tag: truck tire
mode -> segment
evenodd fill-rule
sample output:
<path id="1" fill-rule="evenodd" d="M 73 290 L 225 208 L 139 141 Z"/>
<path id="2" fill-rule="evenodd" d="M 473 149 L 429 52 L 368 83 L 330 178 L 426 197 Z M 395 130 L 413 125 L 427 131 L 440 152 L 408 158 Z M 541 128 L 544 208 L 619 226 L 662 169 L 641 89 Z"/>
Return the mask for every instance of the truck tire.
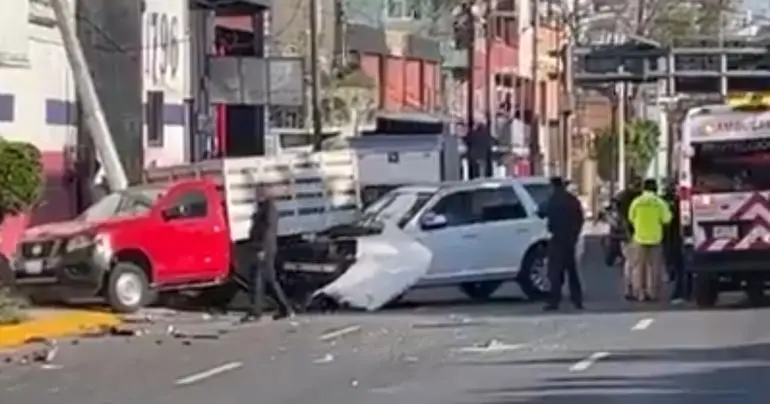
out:
<path id="1" fill-rule="evenodd" d="M 719 287 L 717 279 L 710 275 L 702 274 L 696 274 L 694 278 L 694 293 L 696 304 L 698 308 L 713 308 L 717 302 L 719 294 Z"/>
<path id="2" fill-rule="evenodd" d="M 470 299 L 478 301 L 482 301 L 490 298 L 493 293 L 502 285 L 503 281 L 484 281 L 482 282 L 468 282 L 460 284 L 460 290 Z"/>
<path id="3" fill-rule="evenodd" d="M 146 305 L 152 295 L 148 279 L 143 269 L 134 263 L 128 262 L 118 262 L 111 270 L 108 277 L 107 290 L 107 299 L 108 303 L 113 310 L 120 313 L 133 313 L 139 310 Z"/>
<path id="4" fill-rule="evenodd" d="M 528 251 L 522 263 L 521 268 L 516 278 L 517 283 L 522 291 L 530 301 L 538 301 L 543 299 L 547 296 L 549 285 L 546 272 L 547 268 L 547 248 L 545 244 L 538 244 Z"/>

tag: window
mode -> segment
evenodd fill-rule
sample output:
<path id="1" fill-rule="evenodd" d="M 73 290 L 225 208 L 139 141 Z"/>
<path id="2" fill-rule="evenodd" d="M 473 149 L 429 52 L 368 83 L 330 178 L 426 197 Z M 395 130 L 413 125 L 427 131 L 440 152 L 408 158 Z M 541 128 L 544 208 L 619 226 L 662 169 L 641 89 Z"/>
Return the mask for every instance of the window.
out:
<path id="1" fill-rule="evenodd" d="M 467 225 L 476 222 L 471 209 L 472 191 L 455 192 L 444 197 L 432 208 L 431 212 L 435 214 L 444 216 L 447 220 L 447 227 Z"/>
<path id="2" fill-rule="evenodd" d="M 189 191 L 178 197 L 171 210 L 178 210 L 180 213 L 180 218 L 199 218 L 207 216 L 207 199 L 205 194 L 201 191 L 196 190 L 194 191 Z"/>
<path id="3" fill-rule="evenodd" d="M 161 91 L 147 91 L 147 98 L 145 116 L 145 121 L 147 133 L 147 145 L 155 147 L 162 147 L 164 142 L 164 93 Z"/>
<path id="4" fill-rule="evenodd" d="M 710 142 L 694 145 L 694 153 L 691 163 L 693 182 L 693 192 L 698 193 L 749 192 L 770 189 L 770 144 L 762 140 L 750 140 L 752 141 Z"/>
<path id="5" fill-rule="evenodd" d="M 422 9 L 423 5 L 421 0 L 387 0 L 387 17 L 393 19 L 421 19 L 423 15 Z"/>
<path id="6" fill-rule="evenodd" d="M 404 18 L 406 11 L 406 0 L 387 0 L 387 14 L 388 18 Z"/>
<path id="7" fill-rule="evenodd" d="M 546 203 L 552 192 L 551 185 L 543 183 L 539 183 L 537 184 L 528 184 L 524 185 L 525 190 L 528 192 L 538 207 L 542 206 Z"/>
<path id="8" fill-rule="evenodd" d="M 526 211 L 512 187 L 501 187 L 490 189 L 481 189 L 470 191 L 463 191 L 447 195 L 432 208 L 431 213 L 442 215 L 447 218 L 447 226 L 459 226 L 487 222 L 506 220 L 519 219 L 527 217 Z"/>
<path id="9" fill-rule="evenodd" d="M 363 220 L 367 220 L 371 219 L 383 222 L 394 222 L 402 229 L 422 208 L 434 195 L 432 192 L 391 192 L 383 197 L 379 200 L 368 207 L 364 212 Z"/>
<path id="10" fill-rule="evenodd" d="M 488 189 L 480 189 L 473 192 L 471 209 L 476 221 L 481 222 L 490 222 L 517 219 L 521 219 L 527 217 L 527 213 L 513 188 L 508 186 L 498 187 L 500 188 Z"/>

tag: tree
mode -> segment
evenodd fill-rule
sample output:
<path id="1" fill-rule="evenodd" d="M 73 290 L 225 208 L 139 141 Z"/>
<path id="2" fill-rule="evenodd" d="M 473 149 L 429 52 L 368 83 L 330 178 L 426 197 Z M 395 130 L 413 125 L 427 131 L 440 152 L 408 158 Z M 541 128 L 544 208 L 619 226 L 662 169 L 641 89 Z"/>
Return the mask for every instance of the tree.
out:
<path id="1" fill-rule="evenodd" d="M 19 214 L 34 206 L 39 201 L 44 183 L 41 155 L 38 149 L 29 143 L 11 141 L 0 139 L 0 224 L 6 216 Z"/>
<path id="2" fill-rule="evenodd" d="M 627 175 L 643 177 L 654 158 L 658 148 L 660 133 L 657 123 L 650 120 L 636 119 L 627 123 L 625 134 L 626 140 L 625 144 Z M 597 170 L 601 180 L 612 181 L 615 177 L 617 163 L 618 137 L 610 128 L 606 128 L 595 137 L 592 149 L 592 158 L 597 161 Z"/>

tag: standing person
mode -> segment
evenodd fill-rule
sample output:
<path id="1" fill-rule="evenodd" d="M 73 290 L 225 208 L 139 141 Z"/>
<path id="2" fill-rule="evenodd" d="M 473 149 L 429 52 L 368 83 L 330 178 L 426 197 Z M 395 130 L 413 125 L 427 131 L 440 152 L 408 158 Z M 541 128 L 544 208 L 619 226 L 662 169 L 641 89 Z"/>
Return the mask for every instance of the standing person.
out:
<path id="1" fill-rule="evenodd" d="M 672 304 L 677 304 L 681 303 L 689 297 L 689 286 L 688 277 L 684 270 L 683 253 L 683 242 L 680 229 L 680 214 L 678 200 L 676 193 L 676 183 L 670 183 L 665 192 L 664 198 L 669 204 L 669 208 L 672 213 L 672 219 L 666 228 L 664 236 L 664 251 L 667 268 L 674 285 L 671 298 Z"/>
<path id="2" fill-rule="evenodd" d="M 583 309 L 583 300 L 582 289 L 576 262 L 576 245 L 580 236 L 584 222 L 584 218 L 582 206 L 579 200 L 567 190 L 563 178 L 555 177 L 551 179 L 553 191 L 545 206 L 541 207 L 539 215 L 547 219 L 547 226 L 551 236 L 548 248 L 548 273 L 551 289 L 547 304 L 543 310 L 552 311 L 558 310 L 562 296 L 562 287 L 566 276 L 569 283 L 570 297 L 576 309 Z"/>
<path id="3" fill-rule="evenodd" d="M 628 187 L 620 192 L 616 197 L 618 213 L 620 220 L 620 224 L 623 228 L 624 238 L 621 244 L 621 251 L 623 255 L 623 289 L 627 300 L 633 300 L 636 293 L 640 286 L 634 284 L 634 265 L 635 259 L 634 255 L 635 251 L 633 247 L 632 241 L 634 229 L 629 220 L 629 210 L 633 201 L 642 193 L 641 186 L 641 181 L 637 176 L 631 179 Z"/>
<path id="4" fill-rule="evenodd" d="M 642 194 L 634 199 L 629 210 L 629 220 L 634 229 L 632 241 L 634 252 L 632 257 L 633 261 L 635 284 L 639 289 L 635 291 L 635 298 L 644 301 L 655 301 L 659 299 L 661 278 L 664 267 L 662 245 L 664 229 L 671 221 L 672 217 L 668 204 L 657 195 L 657 184 L 655 180 L 649 179 L 644 182 Z"/>
<path id="5" fill-rule="evenodd" d="M 259 186 L 256 193 L 257 209 L 254 215 L 250 235 L 250 241 L 258 252 L 253 263 L 249 266 L 249 296 L 250 310 L 243 319 L 244 322 L 260 320 L 263 310 L 265 295 L 265 285 L 270 289 L 279 307 L 274 317 L 276 319 L 295 315 L 278 280 L 275 264 L 277 249 L 278 215 L 277 208 L 273 199 L 263 186 Z"/>

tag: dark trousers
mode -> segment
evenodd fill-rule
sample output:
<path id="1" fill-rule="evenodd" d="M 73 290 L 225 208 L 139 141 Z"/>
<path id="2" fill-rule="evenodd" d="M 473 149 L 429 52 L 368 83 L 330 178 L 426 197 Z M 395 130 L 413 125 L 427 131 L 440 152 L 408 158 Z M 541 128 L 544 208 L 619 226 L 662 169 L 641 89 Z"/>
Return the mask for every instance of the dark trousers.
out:
<path id="1" fill-rule="evenodd" d="M 690 298 L 691 294 L 691 275 L 684 270 L 683 259 L 681 253 L 676 251 L 672 251 L 666 257 L 668 266 L 674 285 L 671 298 L 673 300 L 684 299 L 686 300 Z"/>
<path id="2" fill-rule="evenodd" d="M 549 244 L 548 253 L 548 274 L 551 287 L 548 300 L 548 304 L 552 306 L 557 306 L 561 303 L 563 285 L 566 277 L 569 284 L 570 298 L 575 306 L 582 306 L 583 299 L 581 281 L 577 269 L 575 243 L 563 242 L 565 243 L 552 243 Z"/>
<path id="3" fill-rule="evenodd" d="M 290 304 L 283 289 L 278 280 L 274 263 L 275 261 L 274 257 L 266 257 L 262 260 L 256 259 L 250 267 L 249 274 L 249 282 L 248 293 L 250 308 L 250 314 L 258 317 L 262 315 L 264 310 L 264 303 L 266 296 L 266 292 L 270 293 L 278 306 L 279 313 L 287 313 L 292 311 Z"/>

